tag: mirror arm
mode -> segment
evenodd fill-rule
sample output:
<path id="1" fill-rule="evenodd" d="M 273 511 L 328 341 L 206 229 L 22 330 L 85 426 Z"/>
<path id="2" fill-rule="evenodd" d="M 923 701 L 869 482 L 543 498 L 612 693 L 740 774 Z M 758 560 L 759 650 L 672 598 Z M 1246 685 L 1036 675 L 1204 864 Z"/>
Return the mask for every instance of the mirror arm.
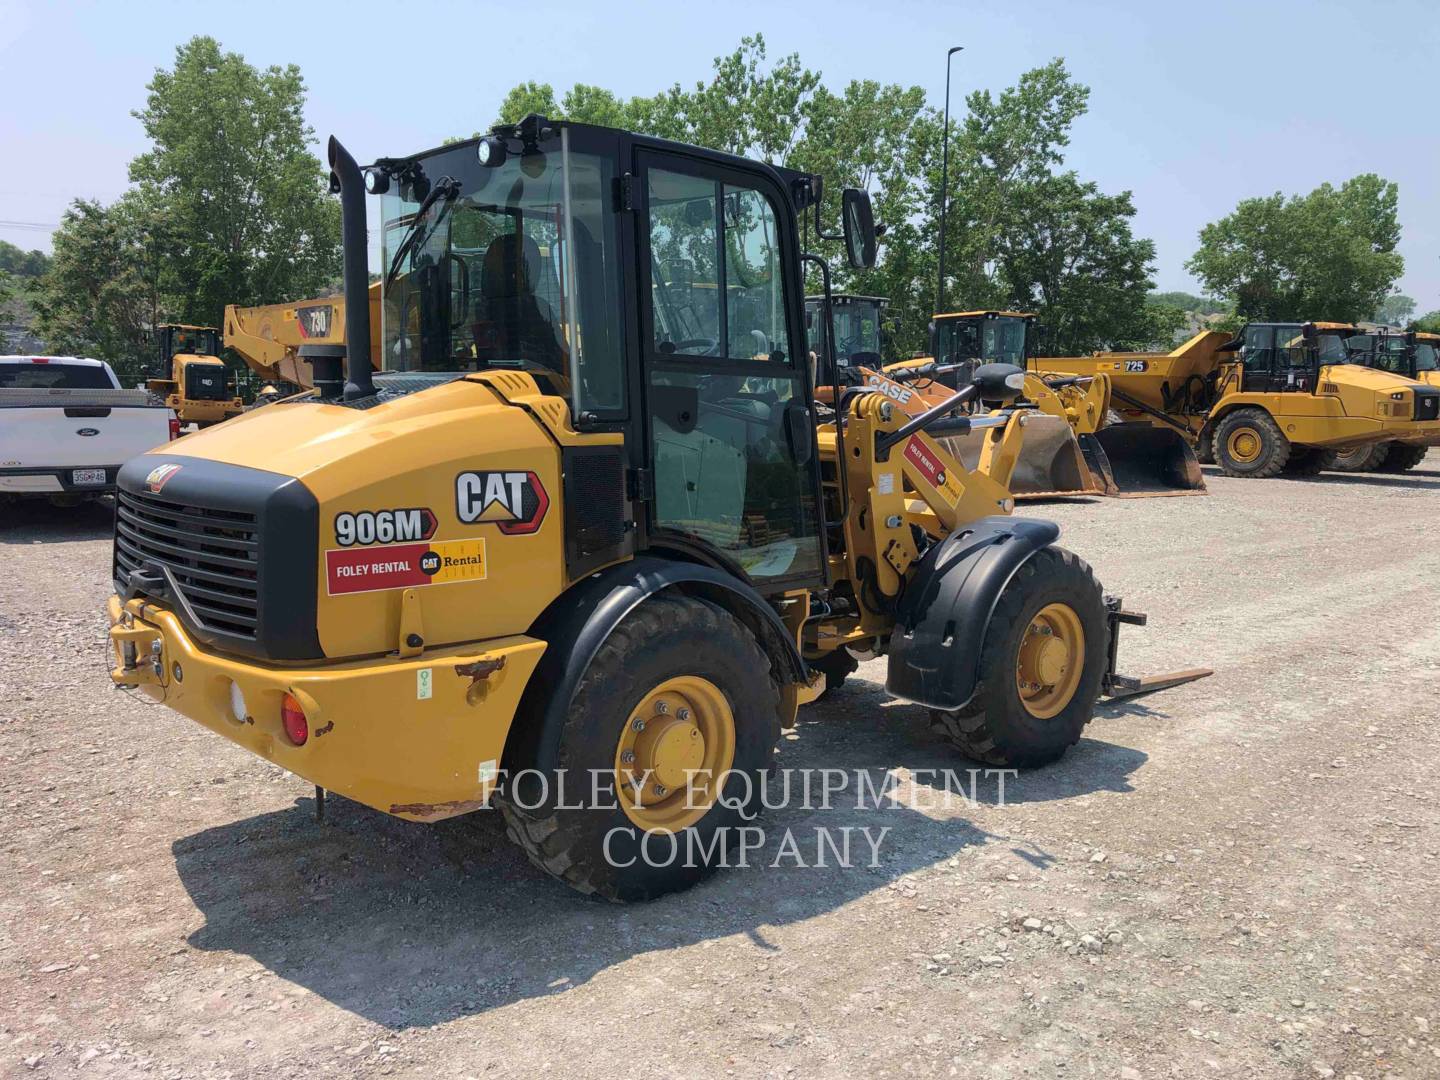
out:
<path id="1" fill-rule="evenodd" d="M 819 239 L 830 241 L 844 241 L 845 237 L 843 233 L 833 234 L 828 234 L 824 231 L 821 219 L 821 209 L 819 201 L 814 204 L 814 222 L 817 235 Z M 828 275 L 828 267 L 826 272 Z"/>

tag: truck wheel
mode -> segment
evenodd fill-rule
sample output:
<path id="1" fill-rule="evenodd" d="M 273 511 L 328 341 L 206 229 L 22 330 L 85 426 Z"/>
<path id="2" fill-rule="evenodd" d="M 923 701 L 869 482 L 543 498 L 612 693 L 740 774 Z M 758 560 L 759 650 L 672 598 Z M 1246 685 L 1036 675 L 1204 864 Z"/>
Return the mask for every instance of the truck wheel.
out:
<path id="1" fill-rule="evenodd" d="M 1284 469 L 1291 452 L 1291 445 L 1272 418 L 1261 409 L 1241 408 L 1226 415 L 1215 428 L 1213 452 L 1217 463 L 1226 475 L 1237 477 L 1267 478 L 1276 476 Z"/>
<path id="2" fill-rule="evenodd" d="M 1374 471 L 1380 467 L 1385 460 L 1393 443 L 1381 442 L 1335 452 L 1335 469 L 1347 472 L 1363 472 Z"/>
<path id="3" fill-rule="evenodd" d="M 969 706 L 957 711 L 931 710 L 936 726 L 966 756 L 995 766 L 1034 767 L 1054 761 L 1076 742 L 1093 713 L 1108 658 L 1108 629 L 1101 586 L 1088 564 L 1069 551 L 1055 547 L 1042 549 L 1021 565 L 1001 595 L 987 629 L 979 661 L 980 684 Z"/>
<path id="4" fill-rule="evenodd" d="M 727 846 L 754 815 L 779 737 L 779 692 L 769 675 L 771 664 L 751 633 L 728 612 L 706 601 L 666 594 L 646 601 L 620 624 L 601 647 L 579 682 L 555 748 L 535 752 L 551 759 L 513 764 L 513 783 L 495 797 L 511 837 L 537 866 L 582 892 L 617 901 L 645 900 L 694 885 L 724 862 Z"/>
<path id="5" fill-rule="evenodd" d="M 1283 470 L 1287 476 L 1315 476 L 1328 469 L 1336 468 L 1336 452 L 1318 448 L 1301 448 L 1292 445 L 1290 457 Z"/>
<path id="6" fill-rule="evenodd" d="M 1415 468 L 1424 460 L 1429 448 L 1423 445 L 1416 445 L 1393 442 L 1389 444 L 1389 450 L 1383 462 L 1377 466 L 1378 471 L 1389 473 L 1400 473 Z"/>

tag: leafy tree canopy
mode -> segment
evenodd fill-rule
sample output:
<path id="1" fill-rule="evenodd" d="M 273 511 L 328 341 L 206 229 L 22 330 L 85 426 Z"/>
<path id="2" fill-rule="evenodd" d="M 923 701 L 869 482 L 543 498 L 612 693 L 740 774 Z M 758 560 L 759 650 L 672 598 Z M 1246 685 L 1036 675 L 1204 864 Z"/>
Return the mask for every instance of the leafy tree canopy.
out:
<path id="1" fill-rule="evenodd" d="M 1231 214 L 1202 228 L 1199 249 L 1186 265 L 1209 292 L 1232 299 L 1241 318 L 1276 320 L 1359 320 L 1369 318 L 1384 303 L 1405 265 L 1396 249 L 1400 233 L 1397 216 L 1398 186 L 1372 174 L 1362 174 L 1337 187 L 1325 183 L 1307 195 L 1287 197 L 1281 193 L 1243 200 Z"/>

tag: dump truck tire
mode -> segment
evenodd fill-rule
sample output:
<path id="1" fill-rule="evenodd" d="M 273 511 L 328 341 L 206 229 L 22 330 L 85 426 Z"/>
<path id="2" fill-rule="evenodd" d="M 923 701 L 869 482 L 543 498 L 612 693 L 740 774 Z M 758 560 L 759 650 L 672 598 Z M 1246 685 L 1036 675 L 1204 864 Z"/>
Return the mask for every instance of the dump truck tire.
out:
<path id="1" fill-rule="evenodd" d="M 1261 409 L 1240 408 L 1226 415 L 1216 427 L 1213 443 L 1213 452 L 1216 462 L 1225 474 L 1233 477 L 1266 478 L 1277 476 L 1283 471 L 1290 457 L 1291 445 L 1273 419 Z"/>
<path id="2" fill-rule="evenodd" d="M 1389 453 L 1392 443 L 1376 443 L 1365 446 L 1334 452 L 1335 456 L 1334 468 L 1339 471 L 1350 472 L 1365 472 L 1374 471 L 1381 467 Z"/>
<path id="3" fill-rule="evenodd" d="M 1337 468 L 1336 451 L 1315 448 L 1298 448 L 1292 446 L 1290 456 L 1284 469 L 1285 474 L 1291 476 L 1315 476 L 1326 470 Z"/>
<path id="4" fill-rule="evenodd" d="M 723 863 L 727 845 L 755 814 L 779 738 L 780 692 L 770 676 L 770 661 L 748 629 L 723 608 L 696 598 L 665 594 L 647 600 L 623 620 L 597 652 L 576 688 L 552 760 L 514 763 L 512 784 L 494 797 L 511 837 L 537 866 L 581 892 L 620 902 L 645 900 L 694 885 Z M 686 769 L 711 770 L 717 781 L 707 795 L 682 778 L 666 789 L 658 786 L 664 773 L 683 775 Z M 649 805 L 633 805 L 619 787 L 632 768 L 649 777 L 643 791 Z M 592 801 L 595 779 L 600 781 L 600 797 Z"/>
<path id="5" fill-rule="evenodd" d="M 1429 448 L 1425 446 L 1397 443 L 1391 443 L 1386 457 L 1378 467 L 1378 471 L 1389 473 L 1400 473 L 1415 468 L 1424 460 Z"/>
<path id="6" fill-rule="evenodd" d="M 1018 569 L 1001 594 L 990 621 L 980 655 L 980 683 L 969 705 L 954 711 L 931 710 L 935 727 L 963 754 L 980 762 L 1005 767 L 1037 767 L 1059 759 L 1078 739 L 1091 718 L 1104 676 L 1109 642 L 1102 588 L 1089 566 L 1075 554 L 1056 546 L 1038 550 Z M 1058 640 L 1059 652 L 1047 641 Z"/>

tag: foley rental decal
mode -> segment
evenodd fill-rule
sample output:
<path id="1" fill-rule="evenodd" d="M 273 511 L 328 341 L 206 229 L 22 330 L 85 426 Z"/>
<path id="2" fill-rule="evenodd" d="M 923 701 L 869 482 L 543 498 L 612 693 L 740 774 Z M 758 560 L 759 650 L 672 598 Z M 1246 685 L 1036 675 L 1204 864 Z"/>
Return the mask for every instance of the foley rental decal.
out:
<path id="1" fill-rule="evenodd" d="M 483 537 L 432 543 L 397 544 L 363 548 L 330 549 L 325 552 L 328 595 L 339 595 L 481 580 L 487 577 L 486 543 Z"/>

